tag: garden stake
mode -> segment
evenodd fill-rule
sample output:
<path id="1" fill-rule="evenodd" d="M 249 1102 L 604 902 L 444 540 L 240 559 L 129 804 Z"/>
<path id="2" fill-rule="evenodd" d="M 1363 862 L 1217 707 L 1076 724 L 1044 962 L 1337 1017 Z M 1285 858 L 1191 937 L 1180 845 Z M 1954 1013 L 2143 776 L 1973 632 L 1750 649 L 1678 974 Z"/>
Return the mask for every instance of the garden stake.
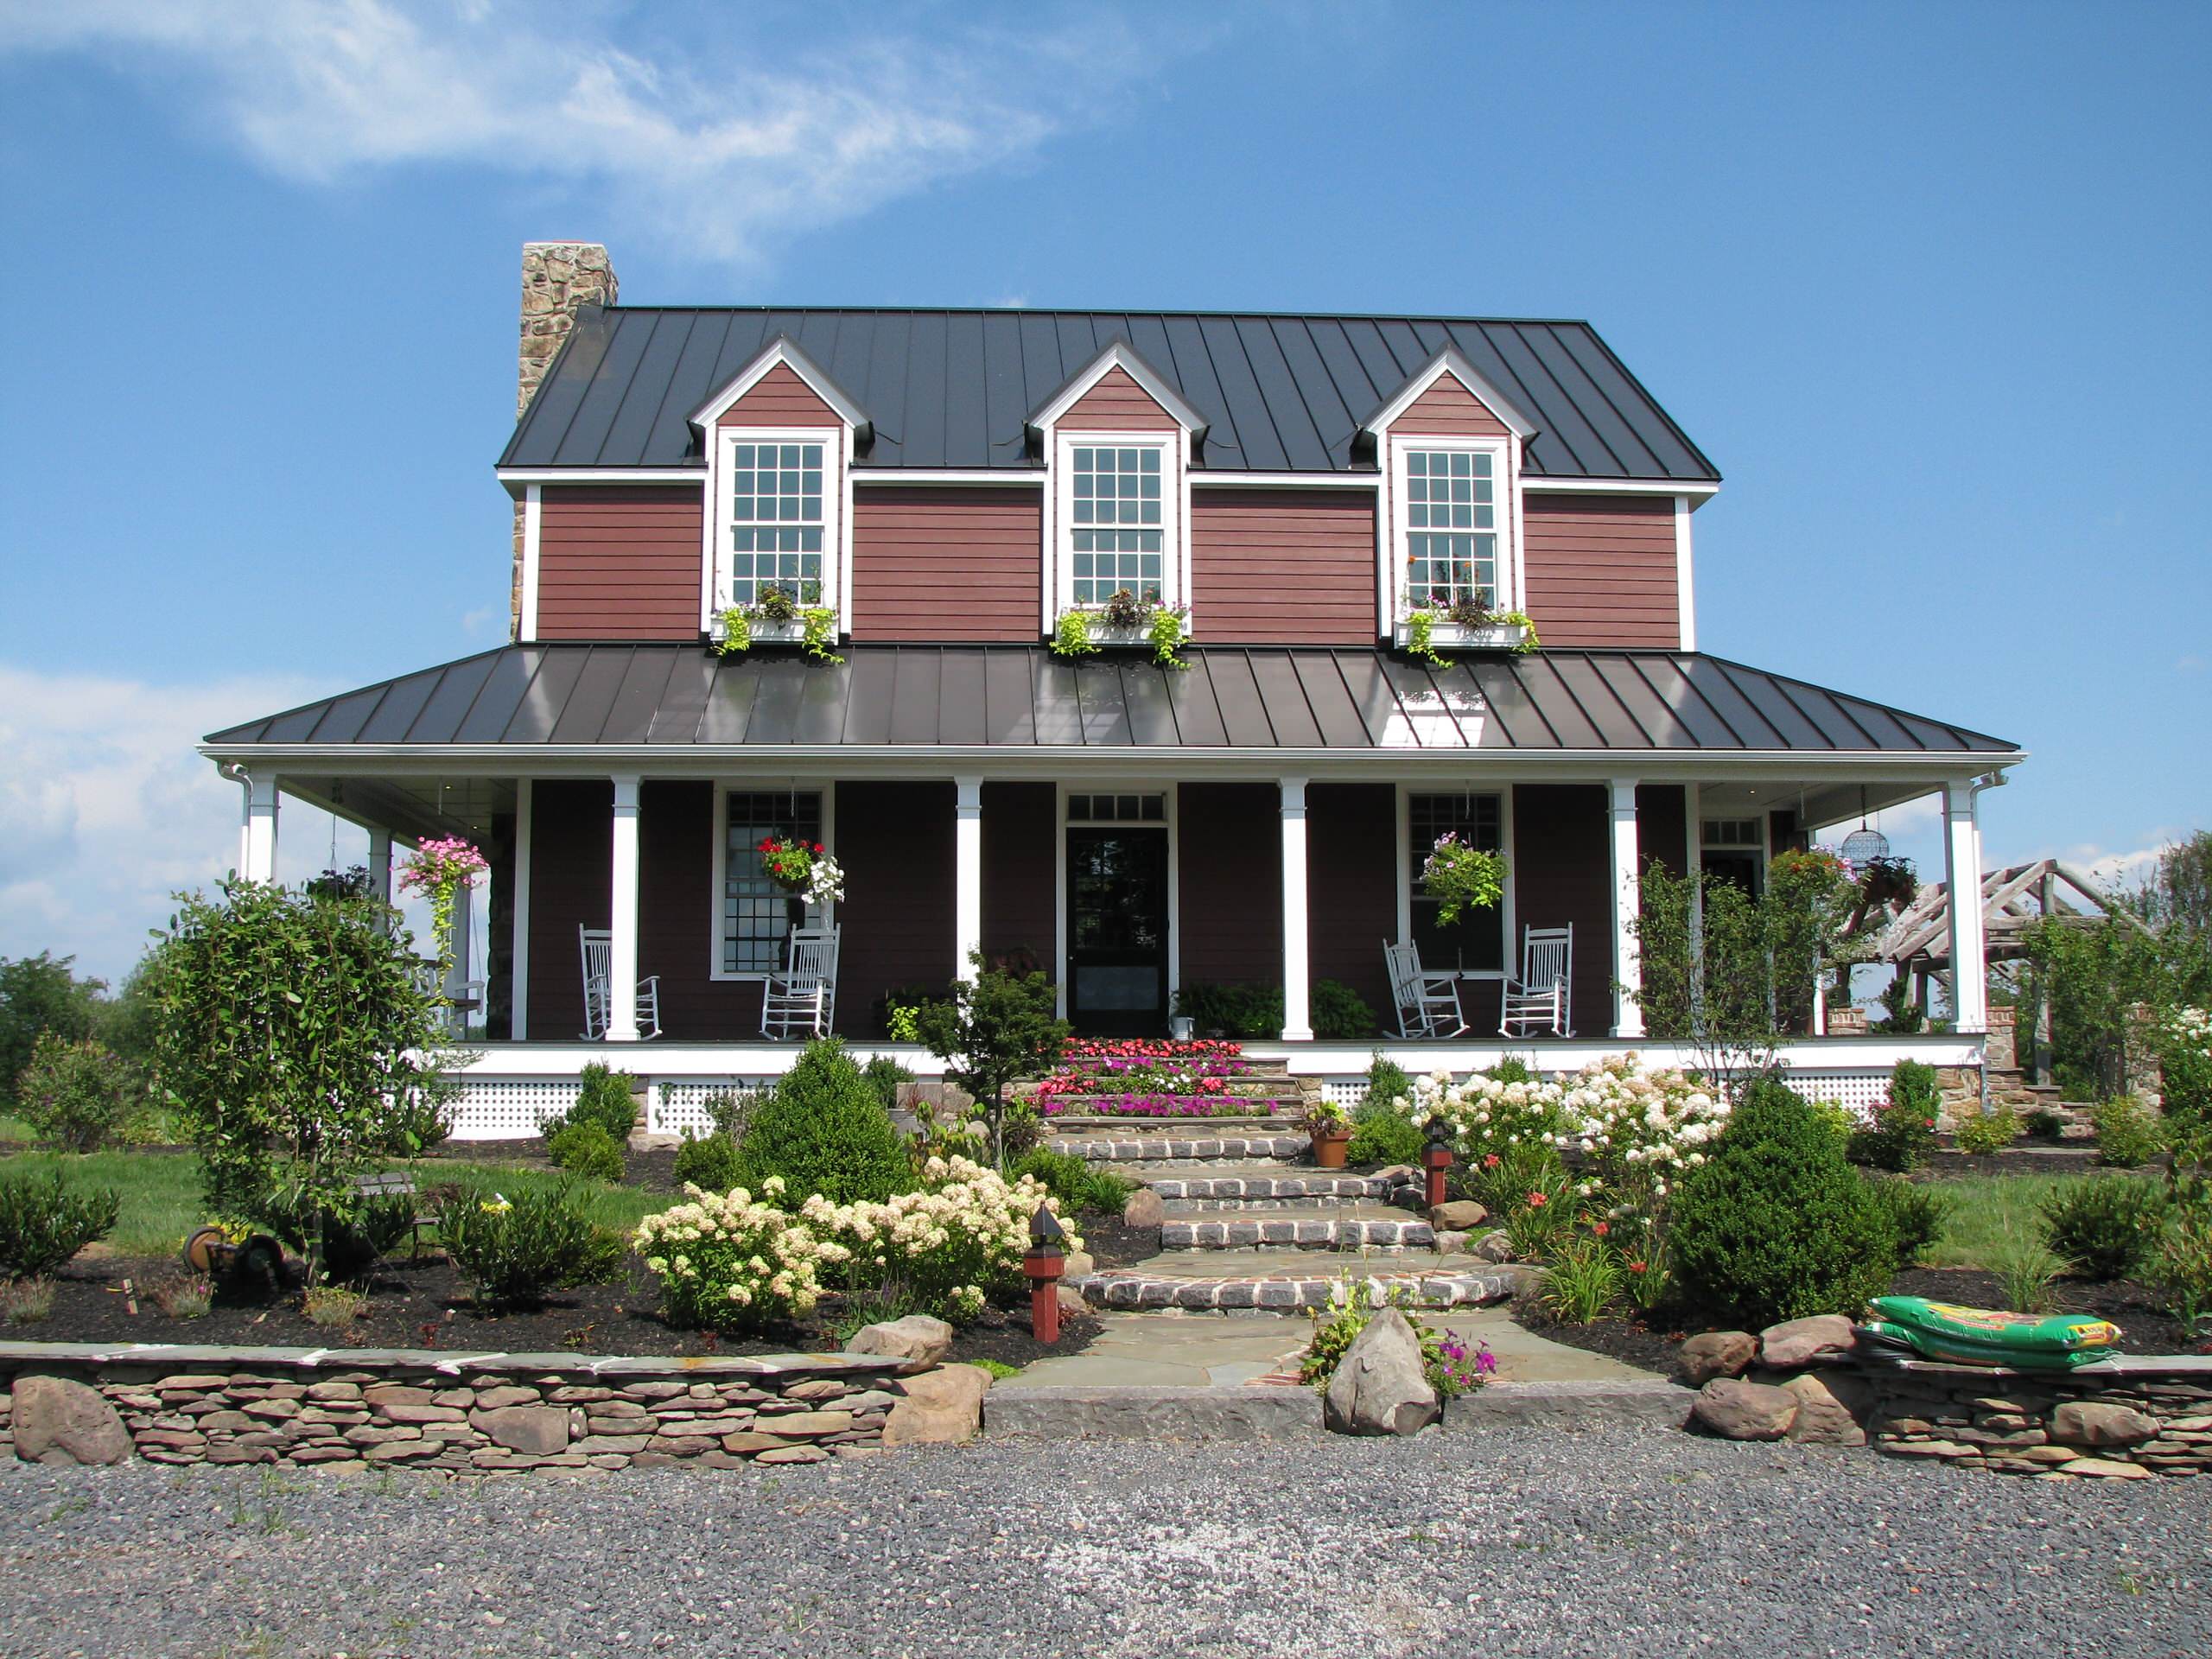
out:
<path id="1" fill-rule="evenodd" d="M 1058 1287 L 1065 1266 L 1065 1231 L 1046 1205 L 1039 1205 L 1030 1223 L 1031 1246 L 1025 1255 L 1025 1272 L 1032 1284 L 1032 1332 L 1038 1341 L 1049 1344 L 1058 1341 L 1059 1313 Z"/>
<path id="2" fill-rule="evenodd" d="M 1426 1206 L 1432 1210 L 1446 1202 L 1446 1174 L 1453 1161 L 1452 1153 L 1445 1137 L 1443 1120 L 1432 1122 L 1421 1157 L 1426 1173 Z"/>

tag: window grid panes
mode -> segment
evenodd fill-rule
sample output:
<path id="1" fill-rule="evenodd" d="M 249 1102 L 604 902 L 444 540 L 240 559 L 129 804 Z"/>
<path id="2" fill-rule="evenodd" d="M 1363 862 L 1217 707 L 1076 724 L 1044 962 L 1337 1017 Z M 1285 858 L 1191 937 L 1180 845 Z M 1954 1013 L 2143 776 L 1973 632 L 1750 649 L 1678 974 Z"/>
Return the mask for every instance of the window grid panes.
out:
<path id="1" fill-rule="evenodd" d="M 1072 794 L 1068 797 L 1067 815 L 1069 823 L 1165 823 L 1165 797 L 1161 794 L 1138 795 Z"/>
<path id="2" fill-rule="evenodd" d="M 823 491 L 825 446 L 819 442 L 763 443 L 737 443 L 730 448 L 732 567 L 731 603 L 742 606 L 757 602 L 761 588 L 775 587 L 804 603 L 819 601 L 824 529 Z"/>
<path id="3" fill-rule="evenodd" d="M 1503 852 L 1503 796 L 1491 794 L 1409 795 L 1408 804 L 1411 932 L 1425 969 L 1433 971 L 1497 972 L 1505 968 L 1504 905 L 1471 912 L 1447 928 L 1437 921 L 1440 902 L 1425 896 L 1421 874 L 1437 841 L 1451 831 L 1482 851 Z"/>
<path id="4" fill-rule="evenodd" d="M 1128 589 L 1139 599 L 1157 601 L 1163 597 L 1163 451 L 1156 446 L 1077 446 L 1071 450 L 1071 555 L 1074 603 L 1084 606 L 1103 604 L 1118 591 Z"/>
<path id="5" fill-rule="evenodd" d="M 822 841 L 822 798 L 818 792 L 731 792 L 727 797 L 721 958 L 724 973 L 766 973 L 783 967 L 788 933 L 801 902 L 783 893 L 761 870 L 759 842 L 773 833 L 813 842 Z M 806 921 L 810 925 L 826 920 L 822 906 L 806 906 Z"/>
<path id="6" fill-rule="evenodd" d="M 1495 605 L 1497 588 L 1497 532 L 1495 457 L 1490 451 L 1415 451 L 1407 454 L 1408 594 L 1414 602 L 1472 603 L 1487 607 Z"/>

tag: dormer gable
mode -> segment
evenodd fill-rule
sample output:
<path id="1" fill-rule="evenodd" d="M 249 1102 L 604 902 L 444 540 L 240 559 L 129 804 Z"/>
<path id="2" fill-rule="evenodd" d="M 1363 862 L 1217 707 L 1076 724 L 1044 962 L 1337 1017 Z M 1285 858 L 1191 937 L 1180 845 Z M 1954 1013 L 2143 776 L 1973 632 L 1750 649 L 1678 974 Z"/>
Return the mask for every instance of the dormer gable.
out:
<path id="1" fill-rule="evenodd" d="M 1040 442 L 1045 432 L 1061 426 L 1097 430 L 1164 430 L 1177 427 L 1189 435 L 1192 446 L 1201 443 L 1211 423 L 1185 400 L 1168 379 L 1143 359 L 1128 341 L 1117 338 L 1068 379 L 1030 416 L 1025 426 L 1033 442 Z"/>
<path id="2" fill-rule="evenodd" d="M 779 334 L 741 369 L 691 412 L 689 423 L 702 435 L 716 428 L 785 429 L 790 427 L 843 425 L 852 428 L 855 448 L 865 448 L 873 435 L 873 424 L 866 411 L 787 336 Z"/>
<path id="3" fill-rule="evenodd" d="M 1480 373 L 1456 347 L 1447 346 L 1436 353 L 1362 423 L 1362 434 L 1372 442 L 1390 431 L 1449 433 L 1471 436 L 1516 437 L 1524 444 L 1537 436 L 1539 429 L 1522 410 L 1490 379 Z"/>

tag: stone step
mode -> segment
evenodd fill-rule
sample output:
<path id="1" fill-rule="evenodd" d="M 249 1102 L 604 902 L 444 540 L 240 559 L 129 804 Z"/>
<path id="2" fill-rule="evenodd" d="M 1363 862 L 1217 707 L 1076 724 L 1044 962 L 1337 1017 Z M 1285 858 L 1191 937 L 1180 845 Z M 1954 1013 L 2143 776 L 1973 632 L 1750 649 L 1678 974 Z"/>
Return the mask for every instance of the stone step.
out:
<path id="1" fill-rule="evenodd" d="M 1135 1136 L 1118 1127 L 1110 1134 L 1051 1135 L 1044 1142 L 1051 1150 L 1079 1157 L 1087 1161 L 1127 1166 L 1169 1165 L 1213 1160 L 1264 1160 L 1289 1164 L 1310 1156 L 1311 1142 L 1306 1135 L 1190 1133 Z"/>
<path id="2" fill-rule="evenodd" d="M 1067 1281 L 1093 1306 L 1106 1308 L 1175 1308 L 1191 1311 L 1287 1310 L 1326 1307 L 1334 1287 L 1351 1276 L 1371 1281 L 1385 1294 L 1402 1290 L 1414 1306 L 1430 1307 L 1466 1306 L 1509 1300 L 1529 1281 L 1527 1269 L 1485 1263 L 1471 1257 L 1414 1254 L 1349 1259 L 1343 1266 L 1324 1269 L 1329 1258 L 1307 1252 L 1272 1250 L 1250 1252 L 1207 1251 L 1167 1254 L 1128 1267 L 1100 1270 Z"/>
<path id="3" fill-rule="evenodd" d="M 1322 1208 L 1310 1202 L 1305 1208 L 1274 1213 L 1221 1216 L 1179 1216 L 1171 1212 L 1163 1224 L 1160 1241 L 1162 1250 L 1254 1250 L 1293 1249 L 1302 1251 L 1399 1251 L 1433 1249 L 1436 1240 L 1428 1222 L 1369 1205 L 1354 1204 L 1338 1211 Z"/>
<path id="4" fill-rule="evenodd" d="M 1324 1198 L 1384 1200 L 1394 1192 L 1395 1184 L 1383 1176 L 1333 1172 L 1287 1173 L 1276 1165 L 1243 1167 L 1167 1167 L 1146 1173 L 1141 1179 L 1166 1201 L 1231 1204 L 1241 1202 L 1300 1203 Z"/>

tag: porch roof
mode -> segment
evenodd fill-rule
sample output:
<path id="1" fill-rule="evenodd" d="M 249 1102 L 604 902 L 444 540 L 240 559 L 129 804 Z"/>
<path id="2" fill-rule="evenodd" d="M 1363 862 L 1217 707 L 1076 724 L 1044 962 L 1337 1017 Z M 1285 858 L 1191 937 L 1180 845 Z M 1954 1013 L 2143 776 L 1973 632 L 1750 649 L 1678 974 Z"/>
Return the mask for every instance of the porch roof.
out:
<path id="1" fill-rule="evenodd" d="M 2018 747 L 1999 738 L 1700 652 L 1554 649 L 1524 657 L 1476 655 L 1435 671 L 1378 648 L 1191 646 L 1185 671 L 1114 652 L 1072 664 L 1039 645 L 849 645 L 842 664 L 817 664 L 773 649 L 721 660 L 697 645 L 563 643 L 507 645 L 211 734 L 203 751 L 218 759 L 427 757 L 467 751 L 505 756 L 624 749 L 673 758 L 689 752 L 838 754 L 928 748 L 1129 754 L 1179 750 L 1213 754 L 1352 756 L 1363 752 L 1522 754 L 1533 759 L 1664 753 L 1731 756 L 1956 763 L 1961 773 L 2021 760 Z"/>

